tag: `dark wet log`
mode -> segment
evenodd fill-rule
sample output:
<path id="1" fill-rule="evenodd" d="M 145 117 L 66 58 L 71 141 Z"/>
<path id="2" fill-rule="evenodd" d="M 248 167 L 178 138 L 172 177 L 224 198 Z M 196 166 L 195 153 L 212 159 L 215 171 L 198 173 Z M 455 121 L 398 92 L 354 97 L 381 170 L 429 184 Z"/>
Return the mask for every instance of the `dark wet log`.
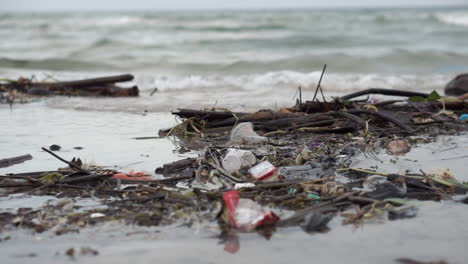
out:
<path id="1" fill-rule="evenodd" d="M 236 117 L 240 117 L 246 115 L 247 113 L 236 112 L 224 111 L 216 111 L 202 110 L 182 109 L 178 109 L 178 111 L 174 112 L 171 114 L 176 115 L 182 118 L 189 118 L 196 117 L 205 120 L 209 121 L 214 120 L 221 120 L 229 118 L 236 116 Z"/>
<path id="2" fill-rule="evenodd" d="M 322 112 L 337 111 L 341 109 L 343 105 L 341 103 L 337 102 L 327 102 L 325 103 L 321 102 L 317 102 L 307 101 L 301 105 L 300 111 L 304 112 L 305 113 L 315 113 Z"/>
<path id="3" fill-rule="evenodd" d="M 326 121 L 330 121 L 330 120 L 334 122 L 334 118 L 328 115 L 318 114 L 313 114 L 309 115 L 292 118 L 283 118 L 275 120 L 264 122 L 254 122 L 255 126 L 255 129 L 269 130 L 273 131 L 284 128 L 295 128 L 299 127 L 304 124 Z"/>
<path id="4" fill-rule="evenodd" d="M 282 112 L 264 111 L 258 111 L 258 112 L 246 114 L 240 117 L 232 117 L 224 120 L 213 122 L 208 123 L 205 127 L 210 128 L 228 126 L 232 126 L 237 123 L 244 122 L 251 122 L 262 121 L 275 120 L 285 118 L 297 118 L 305 116 L 303 113 Z"/>
<path id="5" fill-rule="evenodd" d="M 78 91 L 76 87 L 72 89 L 67 88 L 63 91 L 58 92 L 58 94 L 63 95 L 76 95 L 77 93 L 81 96 L 103 96 L 118 97 L 122 97 L 139 96 L 139 90 L 137 86 L 135 86 L 128 88 L 123 88 L 109 84 L 105 84 L 107 85 L 98 86 L 80 87 Z"/>
<path id="6" fill-rule="evenodd" d="M 366 122 L 362 119 L 357 116 L 350 113 L 345 112 L 341 111 L 334 111 L 328 113 L 335 116 L 338 116 L 346 118 L 354 122 L 362 127 L 364 127 L 366 126 Z"/>
<path id="7" fill-rule="evenodd" d="M 157 168 L 155 171 L 155 173 L 164 175 L 171 174 L 182 171 L 195 166 L 196 159 L 194 158 L 187 158 L 181 160 L 166 164 L 163 165 L 163 167 Z"/>
<path id="8" fill-rule="evenodd" d="M 10 158 L 2 159 L 0 161 L 0 168 L 4 168 L 7 167 L 24 162 L 33 158 L 30 154 L 25 154 L 27 155 L 18 156 Z"/>
<path id="9" fill-rule="evenodd" d="M 27 79 L 21 78 L 16 81 L 11 81 L 3 85 L 3 87 L 19 91 L 30 95 L 43 96 L 57 95 L 78 96 L 110 96 L 114 97 L 127 96 L 139 96 L 139 91 L 137 86 L 127 88 L 117 87 L 114 83 L 130 81 L 135 78 L 129 74 L 122 75 L 105 77 L 77 80 L 73 81 L 53 82 L 33 82 Z"/>
<path id="10" fill-rule="evenodd" d="M 49 83 L 43 82 L 36 82 L 30 83 L 30 86 L 45 87 L 52 89 L 71 87 L 77 88 L 84 87 L 99 86 L 113 83 L 124 82 L 130 81 L 134 79 L 134 76 L 130 74 L 120 75 L 114 76 L 104 77 L 85 79 L 72 81 L 54 82 Z"/>
<path id="11" fill-rule="evenodd" d="M 348 100 L 364 95 L 374 94 L 378 94 L 392 96 L 396 96 L 409 97 L 418 96 L 427 97 L 429 94 L 417 92 L 406 91 L 389 89 L 379 88 L 371 88 L 369 89 L 368 89 L 349 94 L 341 97 L 341 99 Z"/>
<path id="12" fill-rule="evenodd" d="M 74 184 L 78 183 L 91 181 L 95 180 L 108 178 L 112 176 L 112 174 L 94 174 L 90 175 L 80 176 L 74 177 L 70 177 L 59 181 L 56 183 L 63 184 Z"/>

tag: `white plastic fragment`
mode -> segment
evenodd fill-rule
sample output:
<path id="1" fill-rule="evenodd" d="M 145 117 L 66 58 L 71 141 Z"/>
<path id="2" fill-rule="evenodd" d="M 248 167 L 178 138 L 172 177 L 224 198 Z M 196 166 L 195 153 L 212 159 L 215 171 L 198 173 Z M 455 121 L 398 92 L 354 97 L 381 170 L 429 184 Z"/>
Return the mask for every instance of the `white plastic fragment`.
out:
<path id="1" fill-rule="evenodd" d="M 267 141 L 267 138 L 259 135 L 253 130 L 253 124 L 250 122 L 242 122 L 244 123 L 240 123 L 232 129 L 230 139 L 230 143 L 233 144 L 258 144 L 263 143 Z"/>
<path id="2" fill-rule="evenodd" d="M 222 165 L 225 170 L 230 173 L 233 173 L 237 171 L 243 167 L 251 166 L 255 164 L 256 162 L 256 158 L 252 152 L 244 150 L 233 149 L 229 149 L 222 161 Z"/>
<path id="3" fill-rule="evenodd" d="M 105 217 L 106 215 L 102 213 L 94 213 L 90 215 L 90 218 L 96 218 Z"/>
<path id="4" fill-rule="evenodd" d="M 439 168 L 437 169 L 433 169 L 429 170 L 427 174 L 430 176 L 440 179 L 456 180 L 452 172 L 449 168 Z"/>
<path id="5" fill-rule="evenodd" d="M 238 190 L 239 189 L 248 188 L 255 187 L 255 184 L 253 183 L 237 183 L 236 185 L 235 183 L 234 189 Z"/>

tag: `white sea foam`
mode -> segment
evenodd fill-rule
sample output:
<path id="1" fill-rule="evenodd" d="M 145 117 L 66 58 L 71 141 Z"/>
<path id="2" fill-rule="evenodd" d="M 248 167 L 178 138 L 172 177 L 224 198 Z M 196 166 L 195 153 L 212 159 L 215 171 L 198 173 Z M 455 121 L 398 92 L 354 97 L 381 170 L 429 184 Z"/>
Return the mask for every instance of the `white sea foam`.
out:
<path id="1" fill-rule="evenodd" d="M 296 101 L 298 87 L 302 86 L 303 100 L 309 100 L 313 97 L 316 86 L 320 76 L 320 72 L 303 73 L 288 71 L 281 71 L 262 74 L 233 76 L 217 75 L 203 76 L 199 75 L 185 76 L 162 76 L 148 75 L 144 73 L 137 75 L 136 84 L 138 84 L 141 90 L 139 98 L 121 98 L 110 100 L 103 98 L 90 99 L 76 98 L 60 98 L 48 100 L 48 105 L 57 108 L 71 108 L 79 110 L 119 111 L 142 113 L 145 110 L 152 112 L 163 112 L 180 108 L 209 108 L 214 106 L 225 107 L 235 111 L 243 111 L 292 106 Z M 444 85 L 454 76 L 447 74 L 423 75 L 349 74 L 340 74 L 326 73 L 322 81 L 322 85 L 326 97 L 341 95 L 368 88 L 386 88 L 427 92 L 434 90 L 442 93 Z M 151 96 L 150 95 L 154 88 L 158 88 L 158 92 Z"/>
<path id="2" fill-rule="evenodd" d="M 468 27 L 468 12 L 455 12 L 457 13 L 452 13 L 438 14 L 437 16 L 439 20 L 445 23 L 461 26 L 465 26 Z"/>

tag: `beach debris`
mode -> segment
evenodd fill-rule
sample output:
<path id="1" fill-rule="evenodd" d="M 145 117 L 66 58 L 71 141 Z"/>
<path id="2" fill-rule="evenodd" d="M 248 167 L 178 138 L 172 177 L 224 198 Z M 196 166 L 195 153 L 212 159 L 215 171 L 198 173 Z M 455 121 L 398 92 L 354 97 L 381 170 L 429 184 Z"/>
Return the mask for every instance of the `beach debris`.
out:
<path id="1" fill-rule="evenodd" d="M 468 73 L 463 73 L 465 74 L 459 74 L 446 85 L 444 91 L 446 95 L 455 96 L 460 96 L 468 93 Z"/>
<path id="2" fill-rule="evenodd" d="M 90 216 L 90 218 L 96 218 L 105 217 L 106 215 L 102 213 L 92 213 Z"/>
<path id="3" fill-rule="evenodd" d="M 259 136 L 253 129 L 253 124 L 250 122 L 245 122 L 237 125 L 232 129 L 230 139 L 230 144 L 259 144 L 264 143 L 268 140 L 267 139 L 266 137 Z"/>
<path id="4" fill-rule="evenodd" d="M 274 225 L 280 218 L 274 213 L 270 211 L 263 209 L 260 205 L 249 199 L 240 198 L 240 193 L 236 190 L 231 190 L 223 194 L 223 198 L 227 213 L 229 223 L 239 230 L 247 232 L 252 230 L 260 226 L 265 225 Z"/>
<path id="5" fill-rule="evenodd" d="M 391 220 L 403 219 L 412 218 L 416 217 L 416 216 L 418 212 L 418 208 L 414 206 L 407 206 L 405 207 L 397 208 L 393 208 L 388 211 L 388 219 Z"/>
<path id="6" fill-rule="evenodd" d="M 316 166 L 318 165 L 320 166 L 320 164 L 310 162 L 303 165 L 283 166 L 278 168 L 279 172 L 279 174 L 283 177 L 288 180 L 299 179 L 315 179 L 319 178 L 322 173 L 322 168 Z"/>
<path id="7" fill-rule="evenodd" d="M 82 247 L 78 249 L 76 249 L 72 247 L 72 248 L 67 249 L 65 252 L 66 255 L 72 259 L 74 259 L 79 256 L 86 256 L 88 255 L 95 256 L 99 255 L 99 252 L 96 250 L 89 247 Z"/>
<path id="8" fill-rule="evenodd" d="M 282 177 L 279 173 L 278 169 L 274 166 L 268 161 L 264 161 L 249 169 L 248 171 L 252 177 L 259 181 L 268 182 L 278 181 L 282 179 Z"/>
<path id="9" fill-rule="evenodd" d="M 276 229 L 292 226 L 300 227 L 307 233 L 328 231 L 328 222 L 337 215 L 343 216 L 343 224 L 361 224 L 375 220 L 383 223 L 389 220 L 416 217 L 417 208 L 412 206 L 413 199 L 437 201 L 451 199 L 466 203 L 466 198 L 452 198 L 456 195 L 467 195 L 468 184 L 456 181 L 450 171 L 433 172 L 411 171 L 389 173 L 380 171 L 378 167 L 367 168 L 351 168 L 357 154 L 372 155 L 385 149 L 393 155 L 406 154 L 410 149 L 410 145 L 432 141 L 436 135 L 468 131 L 468 123 L 458 121 L 458 116 L 467 112 L 466 104 L 460 102 L 428 99 L 431 95 L 404 91 L 391 91 L 384 89 L 371 89 L 331 100 L 298 101 L 297 105 L 282 111 L 263 110 L 248 113 L 216 108 L 200 110 L 181 109 L 173 114 L 180 116 L 182 122 L 175 127 L 159 131 L 161 136 L 171 135 L 180 140 L 184 151 L 199 152 L 197 156 L 165 164 L 153 173 L 134 170 L 127 172 L 83 164 L 78 157 L 70 161 L 46 148 L 42 149 L 69 166 L 55 170 L 2 175 L 0 179 L 0 188 L 6 193 L 33 193 L 37 195 L 51 195 L 61 199 L 36 209 L 23 208 L 15 212 L 1 212 L 0 231 L 19 227 L 41 232 L 49 231 L 57 235 L 78 231 L 83 227 L 114 221 L 131 225 L 154 226 L 177 224 L 190 226 L 203 220 L 216 225 L 231 239 L 225 242 L 225 250 L 235 254 L 239 249 L 239 239 L 236 232 L 255 231 L 268 239 Z M 374 92 L 408 97 L 423 96 L 423 102 L 410 102 L 403 100 L 352 100 L 356 97 Z M 81 197 L 93 198 L 105 207 L 90 207 L 80 206 Z M 442 108 L 457 114 L 457 120 L 440 113 Z M 274 212 L 281 212 L 281 219 Z"/>
<path id="10" fill-rule="evenodd" d="M 395 260 L 399 263 L 406 264 L 450 264 L 443 260 L 435 261 L 420 261 L 409 258 L 399 258 Z"/>
<path id="11" fill-rule="evenodd" d="M 248 188 L 252 188 L 256 186 L 254 183 L 236 183 L 234 187 L 234 189 L 238 190 L 239 189 Z"/>
<path id="12" fill-rule="evenodd" d="M 377 186 L 387 182 L 387 177 L 386 177 L 379 175 L 371 175 L 366 178 L 362 184 L 362 190 L 366 192 L 372 192 L 377 190 Z"/>
<path id="13" fill-rule="evenodd" d="M 449 169 L 451 168 L 439 168 L 435 169 L 431 169 L 427 172 L 428 176 L 434 177 L 438 179 L 449 180 L 455 180 L 456 182 L 455 176 L 454 178 L 452 171 Z"/>
<path id="14" fill-rule="evenodd" d="M 379 184 L 375 186 L 376 190 L 369 192 L 366 193 L 366 196 L 372 199 L 379 200 L 383 200 L 387 198 L 401 198 L 406 196 L 406 188 L 390 182 L 384 182 L 386 183 Z"/>
<path id="15" fill-rule="evenodd" d="M 460 118 L 458 118 L 462 121 L 468 120 L 468 114 L 464 114 L 460 115 Z"/>
<path id="16" fill-rule="evenodd" d="M 328 226 L 327 225 L 333 217 L 333 215 L 325 215 L 319 212 L 315 211 L 308 213 L 304 218 L 304 222 L 300 225 L 303 230 L 308 233 L 321 232 L 325 232 L 329 230 Z"/>
<path id="17" fill-rule="evenodd" d="M 49 145 L 49 149 L 52 151 L 59 151 L 61 148 L 61 146 L 54 144 L 50 146 Z"/>
<path id="18" fill-rule="evenodd" d="M 243 150 L 237 149 L 228 149 L 227 152 L 222 160 L 222 165 L 225 170 L 230 173 L 233 173 L 240 170 L 242 168 L 254 165 L 256 162 L 256 158 L 254 154 L 250 151 Z"/>
<path id="19" fill-rule="evenodd" d="M 150 173 L 144 171 L 136 172 L 133 170 L 131 170 L 127 173 L 117 173 L 112 175 L 112 179 L 115 179 L 129 181 L 148 181 L 155 180 L 155 178 L 150 175 Z"/>
<path id="20" fill-rule="evenodd" d="M 33 157 L 29 154 L 24 154 L 26 155 L 17 156 L 9 158 L 1 159 L 0 160 L 0 168 L 4 168 L 9 167 L 14 165 L 19 164 L 32 159 Z"/>
<path id="21" fill-rule="evenodd" d="M 412 149 L 411 148 L 408 141 L 407 140 L 397 139 L 398 140 L 394 140 L 389 143 L 388 144 L 386 149 L 389 154 L 399 156 L 404 155 L 410 151 Z"/>

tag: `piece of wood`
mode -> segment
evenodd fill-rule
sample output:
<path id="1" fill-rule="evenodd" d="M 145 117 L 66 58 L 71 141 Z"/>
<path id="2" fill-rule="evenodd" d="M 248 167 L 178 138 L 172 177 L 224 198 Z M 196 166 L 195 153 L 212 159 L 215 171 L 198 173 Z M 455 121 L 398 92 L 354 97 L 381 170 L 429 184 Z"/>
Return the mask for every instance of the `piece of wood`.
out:
<path id="1" fill-rule="evenodd" d="M 353 109 L 348 111 L 348 112 L 354 114 L 364 114 L 373 115 L 381 118 L 395 124 L 396 125 L 405 130 L 409 133 L 413 133 L 413 129 L 407 125 L 400 121 L 394 118 L 389 115 L 382 112 L 377 112 L 372 110 L 358 109 Z"/>
<path id="2" fill-rule="evenodd" d="M 85 87 L 96 86 L 108 84 L 121 82 L 125 82 L 133 80 L 134 76 L 130 74 L 126 74 L 122 75 L 104 77 L 94 78 L 70 81 L 54 82 L 34 82 L 30 83 L 30 86 L 45 87 L 50 89 L 54 89 L 68 87 L 75 87 L 73 88 Z"/>
<path id="3" fill-rule="evenodd" d="M 197 117 L 201 119 L 210 121 L 213 120 L 220 120 L 225 119 L 236 116 L 240 117 L 247 114 L 247 113 L 236 112 L 224 111 L 216 111 L 204 110 L 182 109 L 177 109 L 179 110 L 171 113 L 174 115 L 176 115 L 183 118 L 188 118 Z"/>
<path id="4" fill-rule="evenodd" d="M 25 154 L 27 155 L 23 155 L 10 158 L 2 159 L 0 161 L 0 168 L 10 167 L 10 166 L 25 162 L 25 161 L 30 160 L 33 158 L 30 154 Z"/>
<path id="5" fill-rule="evenodd" d="M 430 94 L 417 92 L 407 91 L 397 90 L 381 88 L 371 88 L 369 89 L 368 89 L 356 92 L 340 97 L 341 99 L 348 100 L 364 95 L 374 94 L 378 94 L 392 96 L 397 96 L 408 97 L 419 96 L 426 97 Z"/>

